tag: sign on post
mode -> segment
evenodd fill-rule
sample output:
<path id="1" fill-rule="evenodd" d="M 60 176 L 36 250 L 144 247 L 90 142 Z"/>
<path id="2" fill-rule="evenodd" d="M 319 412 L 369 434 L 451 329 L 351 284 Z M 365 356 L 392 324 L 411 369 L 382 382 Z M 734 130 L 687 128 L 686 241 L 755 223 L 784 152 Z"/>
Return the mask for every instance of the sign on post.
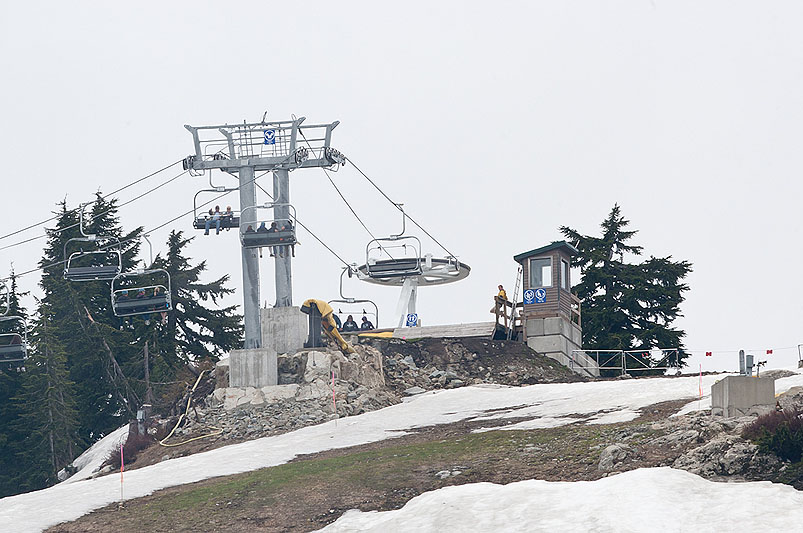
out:
<path id="1" fill-rule="evenodd" d="M 412 314 L 407 314 L 406 322 L 406 326 L 409 327 L 413 327 L 417 326 L 418 322 L 418 315 L 414 313 L 410 313 Z"/>
<path id="2" fill-rule="evenodd" d="M 276 130 L 272 129 L 263 129 L 264 139 L 264 145 L 274 145 L 276 141 Z"/>

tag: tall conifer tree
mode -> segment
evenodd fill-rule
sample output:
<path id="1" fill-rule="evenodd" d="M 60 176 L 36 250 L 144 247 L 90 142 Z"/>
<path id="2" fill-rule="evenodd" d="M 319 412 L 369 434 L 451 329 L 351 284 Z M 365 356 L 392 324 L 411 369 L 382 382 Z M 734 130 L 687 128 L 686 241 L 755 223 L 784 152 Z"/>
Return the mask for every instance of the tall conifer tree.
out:
<path id="1" fill-rule="evenodd" d="M 193 238 L 184 238 L 182 231 L 171 231 L 167 243 L 168 249 L 165 257 L 157 256 L 153 267 L 164 269 L 170 273 L 172 287 L 171 294 L 174 310 L 168 314 L 166 323 L 158 328 L 157 350 L 161 357 L 163 377 L 174 375 L 174 371 L 168 370 L 178 368 L 189 363 L 195 363 L 205 360 L 217 361 L 221 355 L 241 346 L 243 333 L 242 315 L 236 314 L 237 306 L 218 307 L 218 301 L 235 290 L 225 286 L 229 279 L 228 274 L 208 283 L 200 281 L 201 274 L 206 270 L 205 260 L 193 266 L 189 258 L 184 255 L 184 250 Z M 206 301 L 214 305 L 206 306 Z M 157 358 L 155 365 L 161 364 Z"/>
<path id="2" fill-rule="evenodd" d="M 629 243 L 638 231 L 628 229 L 629 221 L 623 218 L 619 205 L 615 205 L 601 225 L 602 233 L 600 237 L 584 235 L 566 225 L 560 228 L 563 234 L 580 252 L 574 263 L 581 268 L 582 281 L 572 288 L 582 301 L 583 347 L 587 349 L 614 350 L 645 350 L 636 357 L 646 364 L 650 361 L 647 351 L 653 348 L 677 348 L 679 363 L 688 356 L 683 350 L 684 331 L 671 326 L 675 319 L 681 315 L 679 307 L 689 286 L 682 281 L 692 271 L 692 264 L 686 261 L 673 261 L 671 256 L 662 258 L 651 257 L 639 263 L 626 262 L 627 256 L 640 256 L 644 248 Z"/>
<path id="3" fill-rule="evenodd" d="M 25 427 L 18 423 L 23 411 L 21 403 L 14 399 L 21 394 L 23 382 L 27 374 L 17 370 L 7 365 L 1 365 L 0 370 L 0 497 L 6 496 L 20 492 L 19 487 L 22 475 L 22 466 L 17 455 L 23 450 L 22 442 L 27 432 Z M 8 316 L 21 316 L 27 320 L 27 312 L 20 302 L 19 297 L 26 295 L 18 292 L 16 275 L 11 271 L 9 287 L 11 294 L 0 296 L 0 314 L 4 312 L 8 303 Z M 17 330 L 20 325 L 18 321 L 0 321 L 0 333 L 5 333 Z"/>

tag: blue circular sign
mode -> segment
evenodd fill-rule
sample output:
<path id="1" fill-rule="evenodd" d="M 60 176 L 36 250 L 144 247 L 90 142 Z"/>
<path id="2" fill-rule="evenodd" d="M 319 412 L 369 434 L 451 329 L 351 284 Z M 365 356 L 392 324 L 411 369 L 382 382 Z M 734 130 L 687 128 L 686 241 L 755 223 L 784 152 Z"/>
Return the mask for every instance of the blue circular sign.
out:
<path id="1" fill-rule="evenodd" d="M 535 299 L 535 291 L 532 289 L 528 289 L 523 292 L 524 303 L 526 304 L 530 304 L 534 303 Z"/>
<path id="2" fill-rule="evenodd" d="M 542 288 L 539 288 L 535 290 L 535 299 L 536 303 L 545 303 L 546 299 L 546 290 Z"/>

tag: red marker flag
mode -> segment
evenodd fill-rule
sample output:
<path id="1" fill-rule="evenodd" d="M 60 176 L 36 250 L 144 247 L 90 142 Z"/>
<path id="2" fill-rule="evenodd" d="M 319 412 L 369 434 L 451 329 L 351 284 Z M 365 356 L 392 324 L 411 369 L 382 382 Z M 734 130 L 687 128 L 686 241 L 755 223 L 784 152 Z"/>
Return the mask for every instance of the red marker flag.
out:
<path id="1" fill-rule="evenodd" d="M 712 352 L 708 351 L 709 352 L 705 352 L 705 356 L 712 356 Z"/>
<path id="2" fill-rule="evenodd" d="M 769 355 L 770 355 L 774 352 L 773 351 L 772 349 L 768 349 L 767 351 L 766 349 L 766 354 Z"/>

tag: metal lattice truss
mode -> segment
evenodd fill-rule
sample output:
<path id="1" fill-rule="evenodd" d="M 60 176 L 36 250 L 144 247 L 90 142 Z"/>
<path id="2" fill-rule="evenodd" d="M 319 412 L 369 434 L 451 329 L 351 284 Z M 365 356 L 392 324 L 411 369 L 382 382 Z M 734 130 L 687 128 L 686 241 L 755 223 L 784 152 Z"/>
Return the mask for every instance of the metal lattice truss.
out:
<path id="1" fill-rule="evenodd" d="M 339 121 L 326 124 L 304 125 L 305 117 L 287 121 L 248 123 L 229 125 L 196 127 L 184 125 L 193 136 L 195 154 L 184 159 L 184 169 L 196 172 L 213 169 L 218 169 L 228 172 L 237 172 L 238 168 L 247 166 L 259 171 L 282 169 L 293 170 L 298 168 L 333 167 L 345 163 L 345 156 L 330 146 L 332 130 L 338 125 Z"/>

